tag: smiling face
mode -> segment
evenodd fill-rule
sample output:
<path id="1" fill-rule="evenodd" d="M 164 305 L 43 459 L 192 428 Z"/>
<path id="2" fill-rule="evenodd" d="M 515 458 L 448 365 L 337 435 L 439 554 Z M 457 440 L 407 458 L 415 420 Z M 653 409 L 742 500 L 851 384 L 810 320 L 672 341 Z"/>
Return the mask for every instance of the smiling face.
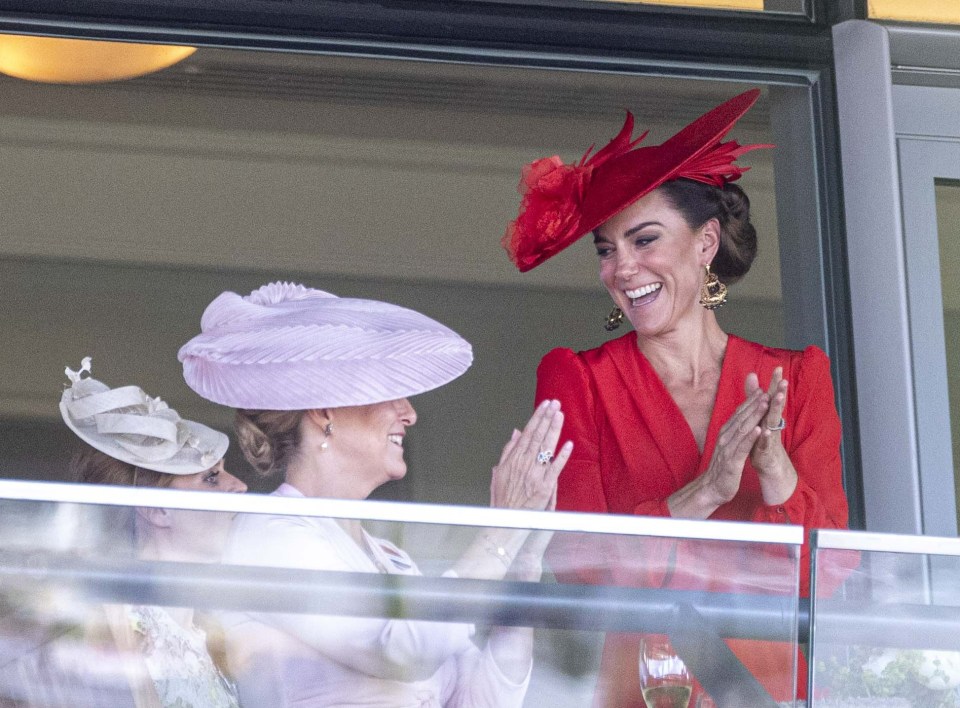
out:
<path id="1" fill-rule="evenodd" d="M 364 499 L 375 489 L 386 482 L 403 478 L 407 470 L 404 458 L 403 444 L 407 428 L 415 423 L 417 418 L 415 410 L 406 398 L 380 403 L 331 409 L 330 417 L 333 427 L 329 442 L 328 453 L 336 454 L 344 474 L 343 480 L 348 489 L 341 490 L 339 496 Z"/>
<path id="2" fill-rule="evenodd" d="M 681 213 L 656 189 L 611 218 L 595 231 L 595 243 L 600 264 L 600 278 L 614 302 L 625 314 L 639 335 L 647 338 L 670 334 L 694 317 L 702 317 L 705 310 L 698 305 L 699 292 L 704 276 L 704 266 L 710 263 L 716 252 L 720 227 L 714 219 L 696 229 L 690 226 Z"/>

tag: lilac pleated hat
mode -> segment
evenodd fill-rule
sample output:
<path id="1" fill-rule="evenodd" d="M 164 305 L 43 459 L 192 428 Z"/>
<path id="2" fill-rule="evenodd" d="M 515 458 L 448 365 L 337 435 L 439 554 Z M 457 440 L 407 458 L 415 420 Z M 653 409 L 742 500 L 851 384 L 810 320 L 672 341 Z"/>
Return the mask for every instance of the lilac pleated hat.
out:
<path id="1" fill-rule="evenodd" d="M 187 384 L 202 397 L 223 405 L 241 409 L 294 410 L 363 405 L 404 398 L 436 388 L 462 375 L 472 363 L 472 346 L 452 330 L 416 311 L 374 300 L 345 298 L 297 284 L 277 282 L 266 285 L 245 296 L 226 291 L 210 302 L 201 319 L 201 333 L 185 344 L 178 353 Z"/>

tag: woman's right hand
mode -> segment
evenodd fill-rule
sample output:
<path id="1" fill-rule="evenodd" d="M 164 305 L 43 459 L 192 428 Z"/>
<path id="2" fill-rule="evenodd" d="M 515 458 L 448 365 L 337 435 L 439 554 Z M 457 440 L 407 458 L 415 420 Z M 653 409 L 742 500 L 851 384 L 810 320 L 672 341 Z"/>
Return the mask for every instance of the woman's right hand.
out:
<path id="1" fill-rule="evenodd" d="M 718 507 L 734 498 L 739 488 L 745 464 L 755 443 L 761 434 L 761 423 L 769 406 L 769 397 L 766 392 L 758 388 L 741 404 L 720 430 L 710 463 L 705 472 L 693 482 L 667 498 L 672 516 L 688 518 L 708 518 Z"/>
<path id="2" fill-rule="evenodd" d="M 549 509 L 555 498 L 557 478 L 569 458 L 574 445 L 570 440 L 556 450 L 563 423 L 563 415 L 558 401 L 548 400 L 542 402 L 521 432 L 515 431 L 503 450 L 499 462 L 492 470 L 491 489 L 491 507 L 539 510 Z M 544 463 L 541 453 L 553 457 Z"/>

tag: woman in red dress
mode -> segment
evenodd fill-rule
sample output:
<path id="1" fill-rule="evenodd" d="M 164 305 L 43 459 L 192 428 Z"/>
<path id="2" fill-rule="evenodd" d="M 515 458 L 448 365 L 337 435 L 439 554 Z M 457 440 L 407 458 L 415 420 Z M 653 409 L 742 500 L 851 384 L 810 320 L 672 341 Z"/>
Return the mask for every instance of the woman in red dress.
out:
<path id="1" fill-rule="evenodd" d="M 538 369 L 537 400 L 559 399 L 565 414 L 563 437 L 574 441 L 574 451 L 559 482 L 557 509 L 670 517 L 800 524 L 806 529 L 847 527 L 847 505 L 841 481 L 840 428 L 826 354 L 814 346 L 801 352 L 766 347 L 723 332 L 713 311 L 726 300 L 726 286 L 747 274 L 758 247 L 746 195 L 734 182 L 746 169 L 735 164 L 740 155 L 758 147 L 720 141 L 760 95 L 756 89 L 726 101 L 659 146 L 637 148 L 630 114 L 621 133 L 603 149 L 571 166 L 556 157 L 536 161 L 523 170 L 521 211 L 502 241 L 520 271 L 529 270 L 585 235 L 592 233 L 599 261 L 600 278 L 616 306 L 609 320 L 614 326 L 625 316 L 635 330 L 588 352 L 555 349 L 545 356 Z M 610 635 L 605 648 L 597 704 L 605 706 L 642 706 L 637 673 L 637 637 Z M 789 665 L 790 653 L 770 644 L 731 639 L 731 648 L 777 700 L 791 699 L 795 693 L 781 666 Z M 672 562 L 700 563 L 704 578 L 724 578 L 726 559 L 693 557 Z M 802 551 L 801 592 L 808 592 L 808 547 Z M 662 582 L 672 587 L 689 587 L 668 571 Z"/>

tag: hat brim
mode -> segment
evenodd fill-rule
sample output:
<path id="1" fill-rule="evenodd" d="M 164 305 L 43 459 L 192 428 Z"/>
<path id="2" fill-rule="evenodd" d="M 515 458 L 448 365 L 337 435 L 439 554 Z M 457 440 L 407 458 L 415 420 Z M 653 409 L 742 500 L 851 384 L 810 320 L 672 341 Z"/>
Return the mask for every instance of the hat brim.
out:
<path id="1" fill-rule="evenodd" d="M 69 414 L 65 402 L 61 402 L 59 406 L 63 420 L 74 433 L 87 444 L 112 458 L 141 468 L 172 475 L 193 475 L 208 470 L 223 458 L 229 446 L 229 439 L 225 434 L 196 422 L 184 420 L 180 421 L 186 425 L 191 434 L 201 439 L 216 441 L 210 458 L 215 458 L 212 464 L 203 464 L 200 459 L 200 452 L 186 445 L 172 457 L 160 462 L 145 461 L 116 443 L 114 436 L 98 434 L 94 424 L 78 426 Z"/>
<path id="2" fill-rule="evenodd" d="M 232 408 L 260 410 L 304 410 L 366 405 L 405 398 L 438 388 L 463 374 L 474 360 L 470 344 L 450 329 L 419 312 L 387 303 L 365 299 L 345 298 L 291 284 L 271 284 L 245 297 L 229 292 L 221 294 L 207 307 L 202 320 L 203 332 L 182 346 L 178 354 L 186 383 L 203 398 Z"/>
<path id="3" fill-rule="evenodd" d="M 225 406 L 242 409 L 277 410 L 302 410 L 367 405 L 414 396 L 440 387 L 462 375 L 472 364 L 472 351 L 467 347 L 433 353 L 416 353 L 410 356 L 367 360 L 320 360 L 245 366 L 241 376 L 236 365 L 192 356 L 182 356 L 184 378 L 194 391 L 206 399 Z M 193 340 L 193 344 L 202 346 L 202 335 Z"/>
<path id="4" fill-rule="evenodd" d="M 752 89 L 735 97 L 706 113 L 660 145 L 637 149 L 601 165 L 594 173 L 582 208 L 583 218 L 580 236 L 590 233 L 621 211 L 667 182 L 683 174 L 689 165 L 724 138 L 734 125 L 756 102 L 760 95 L 760 89 Z"/>

